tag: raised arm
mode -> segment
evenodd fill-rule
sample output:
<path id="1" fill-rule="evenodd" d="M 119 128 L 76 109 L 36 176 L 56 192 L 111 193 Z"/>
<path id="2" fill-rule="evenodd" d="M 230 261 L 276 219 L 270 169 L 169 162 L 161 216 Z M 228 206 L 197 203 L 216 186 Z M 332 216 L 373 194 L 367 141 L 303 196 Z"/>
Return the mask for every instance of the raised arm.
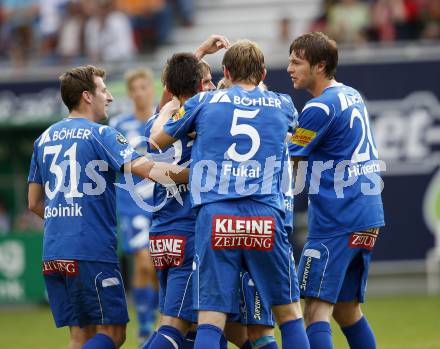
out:
<path id="1" fill-rule="evenodd" d="M 230 45 L 229 40 L 225 37 L 226 36 L 213 34 L 198 47 L 194 52 L 195 56 L 200 60 L 206 55 L 215 53 L 221 49 L 223 48 L 227 49 Z"/>

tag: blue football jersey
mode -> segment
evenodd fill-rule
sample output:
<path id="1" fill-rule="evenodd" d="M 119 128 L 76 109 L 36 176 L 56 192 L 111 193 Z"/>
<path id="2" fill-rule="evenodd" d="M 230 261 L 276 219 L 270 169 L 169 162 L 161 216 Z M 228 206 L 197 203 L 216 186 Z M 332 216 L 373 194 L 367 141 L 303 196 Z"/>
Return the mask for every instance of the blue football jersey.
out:
<path id="1" fill-rule="evenodd" d="M 283 201 L 285 213 L 285 227 L 289 235 L 293 233 L 294 225 L 294 205 L 293 182 L 292 165 L 291 163 L 287 144 L 286 144 L 283 158 L 282 163 L 283 168 L 282 173 L 282 184 L 281 182 L 283 197 Z"/>
<path id="2" fill-rule="evenodd" d="M 239 86 L 235 85 L 228 89 L 198 94 L 187 101 L 183 107 L 174 115 L 164 127 L 164 131 L 175 138 L 180 139 L 194 130 L 197 134 L 193 147 L 190 177 L 191 199 L 193 207 L 215 201 L 238 199 L 246 197 L 284 211 L 281 189 L 282 160 L 285 148 L 285 138 L 287 133 L 292 131 L 294 119 L 297 113 L 290 96 L 269 91 L 264 91 L 257 87 L 250 91 L 245 90 Z"/>
<path id="3" fill-rule="evenodd" d="M 155 210 L 153 214 L 152 224 L 149 231 L 159 233 L 168 231 L 187 232 L 194 232 L 195 226 L 195 216 L 191 206 L 189 190 L 189 184 L 179 184 L 174 188 L 167 188 L 157 183 L 154 185 L 153 203 L 155 207 L 161 209 Z M 194 139 L 185 134 L 181 138 L 165 149 L 158 150 L 148 149 L 155 160 L 180 165 L 190 160 L 191 156 L 191 151 Z M 145 129 L 146 138 L 150 138 L 151 128 L 157 116 L 155 114 L 148 122 Z M 179 192 L 183 205 L 182 205 L 175 199 L 176 190 Z"/>
<path id="4" fill-rule="evenodd" d="M 121 185 L 116 187 L 117 209 L 118 216 L 129 216 L 144 215 L 151 216 L 151 212 L 149 211 L 147 206 L 141 206 L 137 204 L 132 195 L 137 195 L 138 199 L 146 203 L 146 205 L 152 205 L 153 199 L 153 194 L 154 182 L 135 176 L 131 176 L 132 180 L 130 184 L 135 186 L 132 190 L 128 191 L 124 187 L 127 183 L 126 178 L 123 173 L 117 176 L 117 183 Z M 145 138 L 145 132 L 146 122 L 142 122 L 136 118 L 134 114 L 118 115 L 111 119 L 109 125 L 125 136 L 131 146 L 140 154 L 146 155 L 147 151 L 147 142 Z"/>
<path id="5" fill-rule="evenodd" d="M 95 123 L 84 118 L 66 118 L 50 127 L 35 141 L 28 181 L 42 184 L 45 194 L 43 260 L 64 259 L 74 259 L 118 263 L 116 251 L 116 226 L 115 179 L 124 164 L 139 157 L 124 137 L 113 128 Z"/>
<path id="6" fill-rule="evenodd" d="M 336 84 L 324 90 L 321 95 L 310 100 L 305 106 L 299 117 L 298 127 L 290 140 L 289 149 L 291 155 L 307 157 L 308 165 L 306 184 L 309 191 L 309 237 L 327 238 L 347 233 L 384 225 L 384 216 L 381 195 L 382 181 L 379 174 L 381 167 L 375 142 L 370 128 L 367 109 L 358 91 L 342 84 Z"/>

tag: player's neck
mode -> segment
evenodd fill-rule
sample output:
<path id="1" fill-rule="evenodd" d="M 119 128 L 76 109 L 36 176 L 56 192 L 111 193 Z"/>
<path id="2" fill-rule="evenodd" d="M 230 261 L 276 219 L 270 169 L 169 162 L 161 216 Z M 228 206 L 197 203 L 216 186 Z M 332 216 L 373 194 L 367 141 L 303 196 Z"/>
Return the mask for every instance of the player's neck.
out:
<path id="1" fill-rule="evenodd" d="M 92 116 L 90 115 L 93 115 L 89 112 L 88 112 L 81 110 L 73 110 L 69 113 L 68 118 L 83 118 L 89 120 L 93 122 L 96 122 Z"/>
<path id="2" fill-rule="evenodd" d="M 151 105 L 147 105 L 147 106 L 143 108 L 141 107 L 135 107 L 134 114 L 137 120 L 142 121 L 140 122 L 145 122 L 151 117 L 152 113 L 152 107 Z"/>
<path id="3" fill-rule="evenodd" d="M 337 84 L 336 83 L 335 79 L 317 79 L 315 83 L 309 90 L 309 92 L 314 96 L 312 97 L 316 97 L 322 94 L 325 89 L 335 84 Z"/>
<path id="4" fill-rule="evenodd" d="M 233 82 L 233 85 L 235 85 L 239 86 L 243 89 L 249 91 L 254 90 L 256 87 L 256 85 L 251 83 L 243 82 Z"/>

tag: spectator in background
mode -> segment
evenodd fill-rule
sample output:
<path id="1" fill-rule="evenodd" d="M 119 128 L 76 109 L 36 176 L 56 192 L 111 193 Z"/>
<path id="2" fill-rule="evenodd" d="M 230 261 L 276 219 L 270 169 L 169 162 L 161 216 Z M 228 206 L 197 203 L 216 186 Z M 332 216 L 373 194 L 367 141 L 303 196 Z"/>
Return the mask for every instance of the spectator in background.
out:
<path id="1" fill-rule="evenodd" d="M 440 0 L 428 0 L 428 2 L 426 5 L 422 14 L 423 25 L 423 29 L 421 35 L 421 39 L 440 39 Z"/>
<path id="2" fill-rule="evenodd" d="M 370 9 L 368 4 L 357 0 L 343 0 L 330 7 L 328 14 L 327 33 L 339 43 L 361 43 L 366 41 L 365 32 L 370 23 Z"/>
<path id="3" fill-rule="evenodd" d="M 62 63 L 69 63 L 83 55 L 84 28 L 86 19 L 86 15 L 80 2 L 76 1 L 69 1 L 66 7 L 65 15 L 63 19 L 63 23 L 60 30 L 57 51 Z"/>
<path id="4" fill-rule="evenodd" d="M 125 14 L 115 9 L 115 5 L 113 0 L 98 0 L 96 6 L 96 15 L 92 17 L 87 21 L 85 31 L 85 44 L 87 56 L 94 61 L 103 61 L 107 62 L 114 61 L 131 60 L 136 52 L 134 44 L 132 30 L 129 19 Z"/>
<path id="5" fill-rule="evenodd" d="M 177 8 L 177 17 L 181 17 L 181 24 L 186 27 L 189 27 L 193 25 L 194 8 L 193 1 L 194 0 L 174 0 L 175 4 Z"/>
<path id="6" fill-rule="evenodd" d="M 55 52 L 58 40 L 58 34 L 61 26 L 62 14 L 66 5 L 69 0 L 39 0 L 39 21 L 40 41 L 41 39 L 40 48 L 41 54 L 43 58 L 50 58 Z"/>
<path id="7" fill-rule="evenodd" d="M 33 34 L 38 14 L 38 8 L 39 0 L 4 0 L 2 3 L 5 23 L 3 28 L 6 41 L 6 48 L 9 52 L 10 57 L 13 63 L 18 66 L 23 66 L 30 57 L 30 52 L 33 47 Z"/>
<path id="8" fill-rule="evenodd" d="M 420 18 L 423 2 L 420 0 L 377 0 L 372 7 L 372 27 L 375 34 L 374 36 L 380 41 L 411 40 L 416 40 L 420 36 L 422 25 Z"/>
<path id="9" fill-rule="evenodd" d="M 153 50 L 160 44 L 166 43 L 173 25 L 172 20 L 172 11 L 170 6 L 166 0 L 117 0 L 117 7 L 129 15 L 134 32 L 135 42 L 138 49 L 142 52 L 148 52 Z"/>

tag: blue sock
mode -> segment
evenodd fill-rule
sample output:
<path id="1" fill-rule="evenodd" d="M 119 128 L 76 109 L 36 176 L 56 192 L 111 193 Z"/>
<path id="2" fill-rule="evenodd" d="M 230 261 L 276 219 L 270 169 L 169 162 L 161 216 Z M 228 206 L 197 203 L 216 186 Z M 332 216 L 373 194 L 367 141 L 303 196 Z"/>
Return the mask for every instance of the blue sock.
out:
<path id="1" fill-rule="evenodd" d="M 223 335 L 223 331 L 219 328 L 213 325 L 207 324 L 203 324 L 198 326 L 196 339 L 194 349 L 220 349 L 220 344 L 221 336 Z"/>
<path id="2" fill-rule="evenodd" d="M 288 321 L 279 326 L 280 328 L 282 339 L 282 348 L 285 349 L 291 348 L 302 349 L 310 349 L 309 341 L 304 327 L 304 322 L 303 318 L 298 318 L 300 319 L 292 320 Z"/>
<path id="3" fill-rule="evenodd" d="M 175 328 L 171 326 L 163 325 L 158 329 L 154 338 L 149 345 L 147 349 L 170 349 L 181 348 L 184 342 L 184 338 L 180 331 Z"/>
<path id="4" fill-rule="evenodd" d="M 82 349 L 116 349 L 115 343 L 113 341 L 109 336 L 99 333 L 97 333 L 97 334 L 87 341 L 81 348 Z"/>
<path id="5" fill-rule="evenodd" d="M 330 324 L 324 321 L 319 321 L 312 324 L 308 326 L 306 331 L 310 344 L 310 349 L 333 349 Z"/>
<path id="6" fill-rule="evenodd" d="M 350 326 L 344 327 L 340 327 L 345 336 L 351 349 L 376 349 L 376 342 L 375 337 L 369 324 L 366 318 L 362 317 L 359 321 L 354 324 Z"/>
<path id="7" fill-rule="evenodd" d="M 149 349 L 151 345 L 152 342 L 157 334 L 156 330 L 140 348 L 141 349 Z"/>
<path id="8" fill-rule="evenodd" d="M 252 347 L 249 340 L 247 341 L 242 345 L 240 349 L 252 349 Z"/>
<path id="9" fill-rule="evenodd" d="M 142 288 L 133 288 L 133 299 L 137 316 L 139 328 L 139 336 L 146 337 L 150 335 L 153 331 L 153 328 L 155 321 L 157 305 L 156 296 L 157 291 L 150 287 L 144 287 Z"/>
<path id="10" fill-rule="evenodd" d="M 196 335 L 196 332 L 194 331 L 189 331 L 186 336 L 182 347 L 181 349 L 193 349 L 194 347 Z"/>

